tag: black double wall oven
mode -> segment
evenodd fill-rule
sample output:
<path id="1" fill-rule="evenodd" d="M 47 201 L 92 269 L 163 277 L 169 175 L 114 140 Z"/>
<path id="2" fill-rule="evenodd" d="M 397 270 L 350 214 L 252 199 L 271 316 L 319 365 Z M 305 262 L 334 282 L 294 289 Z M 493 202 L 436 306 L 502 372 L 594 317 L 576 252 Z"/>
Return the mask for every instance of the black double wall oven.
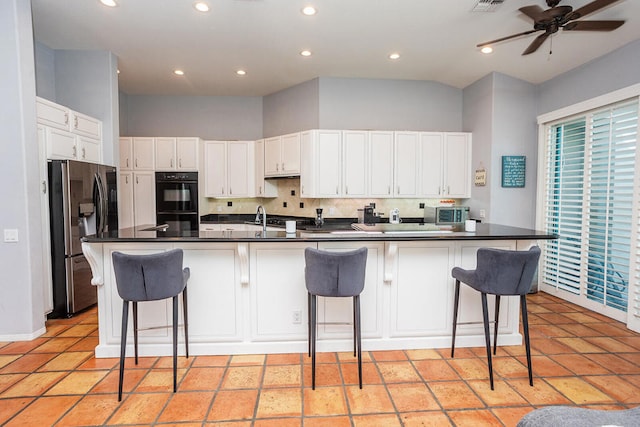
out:
<path id="1" fill-rule="evenodd" d="M 177 232 L 195 231 L 199 229 L 198 210 L 198 172 L 156 172 L 156 216 L 158 225 L 165 224 L 169 226 L 168 231 Z"/>

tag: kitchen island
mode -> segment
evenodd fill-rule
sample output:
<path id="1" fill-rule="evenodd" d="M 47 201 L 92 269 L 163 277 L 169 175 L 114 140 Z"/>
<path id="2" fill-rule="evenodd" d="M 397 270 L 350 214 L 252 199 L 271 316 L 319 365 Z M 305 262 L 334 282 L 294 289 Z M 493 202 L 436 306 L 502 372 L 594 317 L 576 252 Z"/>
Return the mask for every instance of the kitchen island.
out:
<path id="1" fill-rule="evenodd" d="M 533 230 L 489 224 L 478 224 L 476 232 L 468 233 L 456 226 L 403 229 L 341 230 L 323 229 L 300 230 L 293 234 L 271 228 L 264 233 L 260 227 L 244 230 L 166 232 L 149 227 L 130 228 L 83 238 L 83 250 L 92 268 L 94 285 L 98 287 L 99 342 L 95 351 L 97 357 L 116 357 L 119 353 L 122 302 L 117 292 L 111 257 L 114 250 L 134 254 L 146 254 L 180 248 L 184 251 L 184 265 L 192 269 L 188 287 L 190 353 L 197 355 L 307 352 L 307 295 L 304 280 L 304 248 L 309 247 L 336 251 L 367 247 L 368 253 L 365 288 L 361 296 L 363 347 L 364 351 L 450 347 L 454 281 L 449 273 L 454 266 L 474 268 L 476 250 L 481 247 L 525 250 L 543 240 L 557 236 Z M 168 300 L 139 304 L 139 328 L 155 328 L 140 332 L 140 355 L 171 355 L 170 329 L 154 327 L 171 325 L 171 306 Z M 518 297 L 503 298 L 498 345 L 520 345 Z M 318 351 L 347 351 L 351 348 L 352 327 L 347 325 L 319 325 Z M 318 306 L 319 322 L 344 323 L 351 321 L 351 299 L 321 299 Z M 481 321 L 480 296 L 468 287 L 461 287 L 459 322 Z M 485 345 L 482 324 L 458 326 L 457 347 Z"/>

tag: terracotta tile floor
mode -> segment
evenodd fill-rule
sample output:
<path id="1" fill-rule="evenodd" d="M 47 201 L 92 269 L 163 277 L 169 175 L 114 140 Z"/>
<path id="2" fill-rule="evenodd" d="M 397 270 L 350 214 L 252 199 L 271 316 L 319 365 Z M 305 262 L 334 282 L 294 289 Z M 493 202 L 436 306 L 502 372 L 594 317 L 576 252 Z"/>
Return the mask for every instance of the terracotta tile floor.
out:
<path id="1" fill-rule="evenodd" d="M 449 349 L 363 352 L 364 389 L 358 389 L 355 359 L 348 353 L 324 353 L 318 356 L 317 390 L 310 390 L 310 359 L 303 354 L 180 357 L 178 393 L 172 393 L 171 357 L 142 358 L 138 366 L 127 360 L 123 401 L 117 402 L 117 359 L 95 359 L 92 350 L 97 343 L 97 309 L 92 309 L 71 319 L 48 321 L 46 334 L 32 341 L 0 343 L 0 425 L 17 426 L 141 425 L 318 427 L 323 426 L 514 426 L 523 415 L 539 406 L 560 404 L 613 409 L 631 408 L 640 404 L 640 335 L 625 328 L 622 324 L 543 293 L 529 296 L 529 305 L 534 373 L 534 388 L 528 385 L 524 346 L 500 347 L 494 361 L 495 391 L 489 389 L 484 348 L 458 348 L 455 359 L 449 358 Z"/>

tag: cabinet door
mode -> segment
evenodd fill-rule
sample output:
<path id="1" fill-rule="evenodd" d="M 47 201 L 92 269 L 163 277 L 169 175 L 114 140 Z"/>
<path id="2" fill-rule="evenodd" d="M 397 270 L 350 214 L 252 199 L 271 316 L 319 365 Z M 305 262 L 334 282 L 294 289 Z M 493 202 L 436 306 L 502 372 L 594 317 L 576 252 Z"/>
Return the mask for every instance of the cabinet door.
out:
<path id="1" fill-rule="evenodd" d="M 155 138 L 155 170 L 160 171 L 171 171 L 176 170 L 176 138 Z"/>
<path id="2" fill-rule="evenodd" d="M 91 138 L 101 140 L 102 136 L 101 129 L 102 131 L 102 124 L 100 120 L 94 118 L 74 111 L 70 111 L 72 119 L 71 120 L 71 129 L 74 133 L 85 136 Z"/>
<path id="3" fill-rule="evenodd" d="M 395 137 L 395 162 L 394 166 L 395 174 L 395 182 L 394 195 L 398 197 L 417 197 L 419 150 L 419 133 L 415 132 L 396 132 Z"/>
<path id="4" fill-rule="evenodd" d="M 63 130 L 70 130 L 70 113 L 69 109 L 65 107 L 42 98 L 37 97 L 36 100 L 37 122 L 41 124 Z"/>
<path id="5" fill-rule="evenodd" d="M 177 169 L 179 170 L 198 171 L 198 163 L 199 155 L 198 157 L 200 139 L 196 137 L 190 137 L 188 138 L 177 138 L 176 148 L 177 158 Z"/>
<path id="6" fill-rule="evenodd" d="M 364 131 L 345 131 L 342 136 L 343 156 L 342 166 L 343 178 L 343 195 L 347 197 L 365 197 L 367 194 L 367 177 L 368 141 L 368 132 Z"/>
<path id="7" fill-rule="evenodd" d="M 314 197 L 316 192 L 315 185 L 316 179 L 315 174 L 316 174 L 314 162 L 314 152 L 313 131 L 306 131 L 301 133 L 301 158 L 300 191 L 301 198 Z"/>
<path id="8" fill-rule="evenodd" d="M 155 189 L 155 176 L 154 172 L 136 172 L 134 175 L 134 221 L 136 226 L 146 224 L 156 224 L 156 212 Z"/>
<path id="9" fill-rule="evenodd" d="M 430 243 L 416 242 L 393 242 L 398 247 L 395 252 L 393 280 L 391 284 L 391 318 L 390 337 L 413 336 L 433 336 L 451 334 L 452 305 L 454 284 L 449 272 L 454 264 L 455 254 L 453 242 Z"/>
<path id="10" fill-rule="evenodd" d="M 227 143 L 227 176 L 228 196 L 233 197 L 249 197 L 249 170 L 248 166 L 249 162 L 249 143 L 246 141 L 233 141 Z"/>
<path id="11" fill-rule="evenodd" d="M 394 132 L 376 131 L 369 134 L 369 163 L 368 167 L 369 195 L 372 197 L 391 197 L 393 186 L 394 142 Z"/>
<path id="12" fill-rule="evenodd" d="M 119 229 L 131 227 L 135 226 L 134 219 L 134 181 L 133 172 L 120 172 L 119 176 L 118 191 L 118 225 Z"/>
<path id="13" fill-rule="evenodd" d="M 446 186 L 446 193 L 447 197 L 460 198 L 467 198 L 471 196 L 471 134 L 467 133 L 446 133 L 444 143 L 444 182 Z"/>
<path id="14" fill-rule="evenodd" d="M 101 163 L 102 145 L 100 140 L 83 136 L 77 136 L 77 145 L 79 148 L 79 160 L 95 163 Z"/>
<path id="15" fill-rule="evenodd" d="M 46 131 L 47 149 L 47 157 L 50 159 L 70 159 L 75 160 L 77 157 L 76 136 L 67 131 L 61 130 L 54 128 L 47 127 Z"/>
<path id="16" fill-rule="evenodd" d="M 281 147 L 280 151 L 281 165 L 281 170 L 283 174 L 287 175 L 300 173 L 300 133 L 295 133 L 293 134 L 285 135 L 281 137 Z"/>
<path id="17" fill-rule="evenodd" d="M 339 197 L 341 194 L 341 167 L 342 163 L 341 154 L 342 138 L 341 131 L 327 131 L 321 130 L 316 133 L 317 139 L 316 155 L 315 158 L 317 162 L 317 180 L 316 187 L 318 190 L 317 197 Z"/>
<path id="18" fill-rule="evenodd" d="M 276 176 L 281 173 L 280 166 L 280 149 L 281 151 L 280 137 L 274 137 L 265 139 L 264 144 L 265 156 L 264 154 L 265 170 L 265 176 Z"/>
<path id="19" fill-rule="evenodd" d="M 444 196 L 443 171 L 443 134 L 436 132 L 420 133 L 421 165 L 421 183 L 420 194 L 424 197 L 431 197 L 436 198 Z"/>
<path id="20" fill-rule="evenodd" d="M 134 169 L 139 170 L 155 171 L 155 143 L 154 138 L 141 138 L 135 137 L 133 141 Z"/>
<path id="21" fill-rule="evenodd" d="M 263 139 L 255 141 L 255 195 L 258 197 L 277 197 L 277 186 L 272 180 L 265 180 L 264 147 L 264 141 Z"/>
<path id="22" fill-rule="evenodd" d="M 128 137 L 119 138 L 119 166 L 121 170 L 131 170 L 133 167 L 133 142 L 132 138 Z"/>
<path id="23" fill-rule="evenodd" d="M 227 195 L 226 170 L 226 143 L 222 141 L 204 141 L 204 158 L 205 197 L 221 197 Z"/>

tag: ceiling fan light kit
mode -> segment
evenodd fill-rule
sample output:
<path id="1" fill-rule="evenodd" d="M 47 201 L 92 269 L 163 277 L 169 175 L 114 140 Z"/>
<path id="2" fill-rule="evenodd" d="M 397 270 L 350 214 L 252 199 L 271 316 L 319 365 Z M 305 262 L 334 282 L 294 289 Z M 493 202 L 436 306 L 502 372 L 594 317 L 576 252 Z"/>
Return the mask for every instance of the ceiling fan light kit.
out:
<path id="1" fill-rule="evenodd" d="M 545 0 L 549 8 L 545 10 L 538 5 L 534 5 L 522 7 L 519 10 L 534 21 L 533 29 L 501 38 L 478 44 L 477 47 L 483 48 L 493 44 L 541 31 L 545 32 L 536 37 L 521 55 L 527 55 L 536 51 L 545 41 L 548 37 L 558 32 L 561 27 L 564 31 L 612 31 L 624 24 L 625 20 L 598 20 L 576 21 L 578 19 L 602 9 L 620 0 L 595 0 L 575 10 L 570 6 L 566 5 L 558 6 L 561 0 Z"/>

